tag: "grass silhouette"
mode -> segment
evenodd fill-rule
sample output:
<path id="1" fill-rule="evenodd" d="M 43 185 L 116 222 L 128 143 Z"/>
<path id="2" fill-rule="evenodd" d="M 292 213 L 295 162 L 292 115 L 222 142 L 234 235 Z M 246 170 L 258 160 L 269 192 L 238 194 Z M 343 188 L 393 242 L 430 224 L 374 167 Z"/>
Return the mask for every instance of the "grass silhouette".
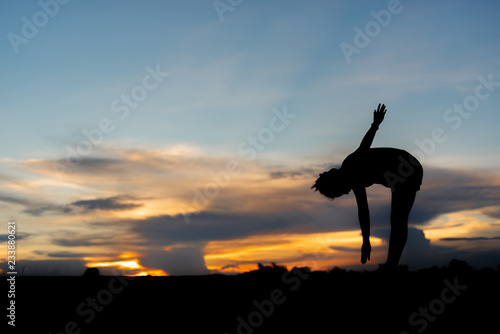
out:
<path id="1" fill-rule="evenodd" d="M 454 260 L 446 267 L 433 267 L 412 272 L 402 265 L 397 272 L 386 272 L 382 270 L 358 272 L 335 268 L 327 272 L 312 272 L 307 268 L 288 269 L 275 264 L 268 266 L 260 265 L 258 270 L 234 276 L 221 275 L 120 278 L 93 274 L 79 277 L 18 277 L 16 300 L 16 329 L 24 332 L 49 333 L 134 333 L 138 332 L 165 333 L 175 332 L 190 333 L 299 333 L 304 332 L 359 333 L 446 333 L 486 332 L 496 326 L 499 307 L 495 300 L 500 299 L 499 270 L 490 269 L 474 270 L 463 261 Z"/>

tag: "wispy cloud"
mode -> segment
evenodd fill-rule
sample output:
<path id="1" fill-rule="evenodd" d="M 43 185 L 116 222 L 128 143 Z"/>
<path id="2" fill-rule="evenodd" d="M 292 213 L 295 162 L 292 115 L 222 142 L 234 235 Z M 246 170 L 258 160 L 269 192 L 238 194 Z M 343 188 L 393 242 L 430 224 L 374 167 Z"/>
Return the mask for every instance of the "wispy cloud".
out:
<path id="1" fill-rule="evenodd" d="M 123 195 L 119 196 L 88 200 L 81 200 L 73 202 L 70 205 L 82 208 L 87 212 L 93 210 L 112 211 L 131 210 L 142 206 L 142 204 L 131 203 L 129 202 L 124 204 L 123 200 L 127 200 L 134 199 L 130 196 Z"/>
<path id="2" fill-rule="evenodd" d="M 439 240 L 444 241 L 475 241 L 494 240 L 500 240 L 500 237 L 464 237 L 456 238 L 450 237 L 452 238 L 442 238 Z"/>
<path id="3" fill-rule="evenodd" d="M 121 211 L 132 210 L 141 207 L 143 204 L 130 202 L 130 200 L 138 200 L 131 196 L 125 195 L 121 195 L 104 198 L 90 199 L 74 201 L 74 202 L 66 204 L 59 204 L 39 202 L 35 200 L 27 199 L 4 197 L 0 198 L 1 201 L 18 204 L 20 204 L 26 207 L 22 212 L 34 216 L 40 216 L 47 213 L 52 214 L 76 214 L 87 213 L 91 211 Z"/>

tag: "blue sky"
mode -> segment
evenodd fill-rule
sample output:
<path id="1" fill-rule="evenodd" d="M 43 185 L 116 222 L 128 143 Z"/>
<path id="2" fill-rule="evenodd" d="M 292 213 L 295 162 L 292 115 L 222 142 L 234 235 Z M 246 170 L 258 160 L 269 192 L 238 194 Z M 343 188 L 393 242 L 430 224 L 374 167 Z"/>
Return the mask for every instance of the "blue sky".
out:
<path id="1" fill-rule="evenodd" d="M 327 216 L 355 206 L 351 197 L 333 204 L 307 189 L 321 171 L 339 162 L 356 148 L 371 122 L 371 113 L 379 102 L 385 103 L 389 110 L 373 146 L 394 146 L 419 154 L 429 177 L 428 190 L 424 185 L 414 210 L 416 235 L 438 255 L 424 264 L 446 261 L 454 251 L 473 262 L 488 250 L 496 257 L 500 249 L 488 240 L 450 241 L 445 238 L 499 237 L 498 207 L 491 202 L 500 189 L 499 163 L 500 47 L 498 40 L 500 3 L 493 1 L 356 1 L 244 1 L 219 14 L 212 1 L 74 1 L 6 1 L 0 5 L 2 88 L 0 167 L 2 219 L 16 219 L 25 236 L 26 261 L 71 261 L 112 263 L 125 256 L 120 247 L 96 243 L 82 248 L 70 242 L 80 236 L 90 240 L 98 231 L 117 238 L 142 238 L 140 246 L 128 239 L 130 257 L 148 271 L 179 272 L 150 259 L 196 257 L 197 270 L 219 270 L 225 265 L 208 252 L 230 248 L 226 241 L 236 243 L 247 237 L 293 233 L 306 236 L 356 230 L 357 222 L 349 217 L 351 226 L 328 221 Z M 155 251 L 144 246 L 152 235 L 139 233 L 134 224 L 151 224 L 159 216 L 173 220 L 192 212 L 192 223 L 177 242 L 157 239 Z M 222 237 L 216 234 L 194 243 L 196 222 L 227 228 L 225 221 L 260 219 L 270 224 Z M 196 191 L 213 182 L 212 175 L 225 170 L 229 161 L 238 161 L 243 169 L 203 207 L 193 204 Z M 103 121 L 109 130 L 67 174 L 54 174 L 54 163 L 67 163 L 68 149 L 86 148 L 84 130 L 96 134 Z M 294 117 L 278 131 L 267 131 L 277 112 L 286 112 Z M 265 253 L 251 259 L 299 264 L 301 255 L 290 258 Z M 426 204 L 439 194 L 449 201 L 425 216 Z M 374 189 L 374 207 L 385 208 L 389 196 L 381 189 Z M 240 152 L 250 147 L 249 135 L 259 140 L 254 159 Z M 340 265 L 356 265 L 358 253 L 343 252 Z M 133 96 L 126 118 L 115 107 L 126 105 L 122 96 Z M 228 263 L 245 271 L 252 260 L 230 259 Z M 315 223 L 301 229 L 295 217 L 303 215 Z M 347 58 L 341 48 L 343 42 L 359 49 Z M 165 74 L 158 83 L 145 77 L 155 70 Z M 465 103 L 473 103 L 462 114 L 448 110 Z M 337 263 L 326 255 L 318 269 Z M 455 198 L 458 186 L 467 194 L 467 200 Z M 462 222 L 463 230 L 452 229 L 451 218 Z M 290 225 L 276 223 L 293 212 Z M 386 240 L 380 237 L 380 262 Z M 111 226 L 121 226 L 120 233 L 113 235 Z M 259 247 L 248 244 L 248 255 Z M 380 25 L 373 13 L 386 20 Z M 28 26 L 38 22 L 37 33 Z M 357 37 L 359 29 L 369 35 Z M 146 91 L 144 82 L 155 87 Z M 217 223 L 206 217 L 219 216 Z M 439 141 L 431 136 L 437 130 Z"/>

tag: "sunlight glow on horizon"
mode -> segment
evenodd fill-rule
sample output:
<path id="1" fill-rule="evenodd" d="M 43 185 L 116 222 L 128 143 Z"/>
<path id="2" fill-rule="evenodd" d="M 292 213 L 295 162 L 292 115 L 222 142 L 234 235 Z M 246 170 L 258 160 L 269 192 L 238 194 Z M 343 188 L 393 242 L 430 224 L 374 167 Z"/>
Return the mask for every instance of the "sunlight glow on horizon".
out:
<path id="1" fill-rule="evenodd" d="M 89 267 L 116 267 L 119 269 L 142 269 L 143 267 L 139 264 L 137 260 L 132 260 L 128 261 L 121 261 L 107 262 L 87 263 L 86 266 Z"/>
<path id="2" fill-rule="evenodd" d="M 93 267 L 116 267 L 116 269 L 129 271 L 129 273 L 125 276 L 168 276 L 170 275 L 163 270 L 159 269 L 149 269 L 142 266 L 137 259 L 126 261 L 99 262 L 95 262 L 87 263 L 86 266 L 90 268 Z M 125 253 L 120 256 L 121 257 L 128 258 L 129 254 Z M 130 274 L 130 270 L 137 270 L 137 273 L 131 273 Z"/>
<path id="3" fill-rule="evenodd" d="M 148 271 L 143 271 L 136 273 L 138 274 L 130 275 L 131 276 L 137 277 L 140 276 L 170 276 L 162 270 L 146 270 Z"/>
<path id="4" fill-rule="evenodd" d="M 228 267 L 228 272 L 236 272 L 235 266 L 244 271 L 250 268 L 255 268 L 256 264 L 260 262 L 265 263 L 272 262 L 289 267 L 298 266 L 309 266 L 313 270 L 323 270 L 337 266 L 357 264 L 349 254 L 351 249 L 356 252 L 356 259 L 358 250 L 361 246 L 362 239 L 359 231 L 347 231 L 345 232 L 333 232 L 302 234 L 289 234 L 247 237 L 239 240 L 209 242 L 205 248 L 205 261 L 208 268 L 215 269 L 225 272 L 224 267 Z M 371 237 L 372 248 L 376 248 L 382 245 L 382 239 Z"/>

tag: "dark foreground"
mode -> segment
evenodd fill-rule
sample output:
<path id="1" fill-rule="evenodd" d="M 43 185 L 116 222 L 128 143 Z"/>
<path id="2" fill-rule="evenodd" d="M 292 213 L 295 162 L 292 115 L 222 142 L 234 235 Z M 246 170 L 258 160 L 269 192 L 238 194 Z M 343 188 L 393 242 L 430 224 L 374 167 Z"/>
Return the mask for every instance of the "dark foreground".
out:
<path id="1" fill-rule="evenodd" d="M 265 267 L 258 271 L 236 276 L 140 277 L 136 278 L 103 276 L 89 277 L 16 277 L 15 332 L 10 325 L 7 332 L 31 333 L 221 333 L 423 333 L 498 333 L 500 314 L 500 273 L 495 269 L 472 270 L 463 262 L 453 261 L 448 268 L 435 268 L 412 272 L 402 271 L 390 274 L 379 271 L 369 272 L 348 272 L 337 269 L 330 272 L 310 272 L 305 269 L 285 270 L 279 267 Z M 2 280 L 2 291 L 8 291 L 5 276 Z M 2 315 L 5 326 L 10 319 Z M 10 311 L 2 308 L 5 315 Z"/>

